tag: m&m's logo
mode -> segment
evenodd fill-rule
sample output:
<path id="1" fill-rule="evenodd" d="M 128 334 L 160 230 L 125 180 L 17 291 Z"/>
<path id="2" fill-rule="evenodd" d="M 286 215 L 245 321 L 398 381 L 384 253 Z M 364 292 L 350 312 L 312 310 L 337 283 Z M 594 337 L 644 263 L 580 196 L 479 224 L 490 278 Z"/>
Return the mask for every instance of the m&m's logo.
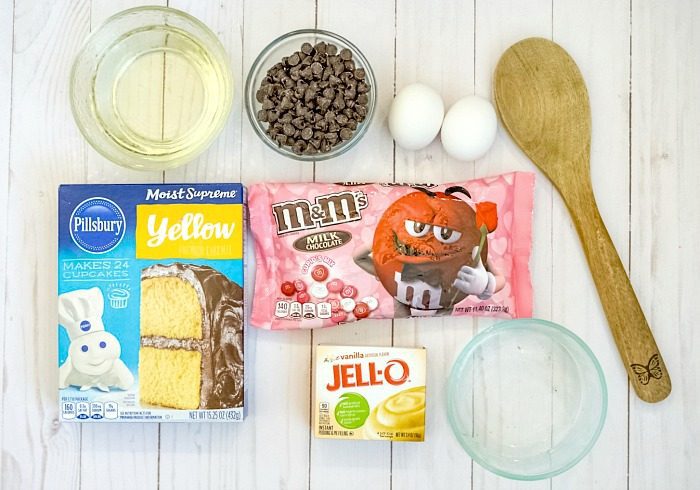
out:
<path id="1" fill-rule="evenodd" d="M 115 248 L 121 241 L 125 234 L 126 222 L 122 209 L 115 203 L 107 198 L 99 197 L 94 197 L 81 202 L 73 211 L 69 220 L 70 234 L 72 240 L 81 250 L 95 254 L 105 253 Z"/>

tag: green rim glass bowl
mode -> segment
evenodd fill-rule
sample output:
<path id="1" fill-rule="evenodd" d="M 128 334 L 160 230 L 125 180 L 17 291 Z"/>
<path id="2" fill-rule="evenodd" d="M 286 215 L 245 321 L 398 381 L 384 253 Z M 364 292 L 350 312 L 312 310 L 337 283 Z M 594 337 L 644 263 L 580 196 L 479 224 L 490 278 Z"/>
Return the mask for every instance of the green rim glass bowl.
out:
<path id="1" fill-rule="evenodd" d="M 497 475 L 518 480 L 537 480 L 553 477 L 571 468 L 589 452 L 600 435 L 607 412 L 607 389 L 603 372 L 595 356 L 581 339 L 560 325 L 538 319 L 523 319 L 501 322 L 476 335 L 459 355 L 450 375 L 448 389 L 448 414 L 450 425 L 459 442 L 473 460 Z"/>
<path id="2" fill-rule="evenodd" d="M 355 45 L 340 35 L 327 31 L 315 29 L 305 29 L 290 32 L 274 40 L 266 47 L 262 51 L 254 61 L 247 77 L 245 91 L 245 102 L 247 114 L 255 132 L 262 141 L 275 152 L 298 161 L 316 161 L 327 160 L 338 156 L 348 151 L 356 145 L 366 133 L 371 123 L 376 108 L 376 80 L 372 69 L 367 59 Z M 355 67 L 365 69 L 365 80 L 369 85 L 367 112 L 365 119 L 358 125 L 351 138 L 336 145 L 329 152 L 312 154 L 297 154 L 287 147 L 281 146 L 266 133 L 267 123 L 260 122 L 257 118 L 258 111 L 262 110 L 262 104 L 256 98 L 256 94 L 269 69 L 286 57 L 299 50 L 303 43 L 309 43 L 313 46 L 322 41 L 337 46 L 339 50 L 346 48 L 352 52 Z"/>
<path id="3" fill-rule="evenodd" d="M 215 34 L 201 22 L 188 14 L 171 8 L 149 6 L 125 10 L 111 17 L 88 37 L 73 65 L 71 74 L 70 97 L 73 114 L 79 128 L 86 139 L 101 154 L 118 165 L 141 170 L 161 170 L 174 167 L 192 160 L 206 149 L 223 128 L 229 115 L 233 94 L 233 82 L 227 54 Z"/>

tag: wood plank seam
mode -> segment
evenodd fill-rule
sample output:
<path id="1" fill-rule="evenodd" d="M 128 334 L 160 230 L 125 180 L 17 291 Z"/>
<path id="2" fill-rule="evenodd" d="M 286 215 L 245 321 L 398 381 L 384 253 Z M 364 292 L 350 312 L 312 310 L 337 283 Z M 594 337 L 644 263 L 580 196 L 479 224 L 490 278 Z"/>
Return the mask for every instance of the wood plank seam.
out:
<path id="1" fill-rule="evenodd" d="M 628 246 L 627 263 L 628 273 L 631 277 L 632 237 L 632 219 L 633 219 L 631 206 L 632 200 L 632 156 L 633 130 L 632 126 L 633 70 L 633 0 L 629 0 L 629 41 L 628 106 L 628 173 L 629 177 L 628 188 Z M 626 458 L 626 490 L 630 490 L 630 410 L 632 391 L 631 385 L 628 379 L 627 384 L 627 400 L 626 407 L 627 411 L 626 418 L 627 426 L 626 449 L 627 453 Z"/>
<path id="2" fill-rule="evenodd" d="M 14 21 L 16 4 L 13 0 L 11 18 L 10 49 L 9 72 L 8 114 L 6 166 L 4 170 L 5 176 L 5 199 L 3 212 L 2 227 L 3 235 L 8 237 L 9 206 L 10 176 L 11 147 L 12 135 L 12 98 L 14 78 L 13 73 L 15 42 Z M 3 326 L 7 325 L 6 306 L 9 300 L 8 293 L 8 257 L 7 242 L 3 243 L 2 286 L 2 314 Z M 0 455 L 4 455 L 4 451 L 5 397 L 0 395 Z M 5 350 L 6 346 L 7 328 L 3 327 L 0 349 L 3 359 L 7 358 Z M 4 394 L 5 384 L 5 372 L 4 365 L 0 365 L 0 394 Z M 0 473 L 0 488 L 4 482 Z M 0 470 L 5 462 L 0 461 Z"/>

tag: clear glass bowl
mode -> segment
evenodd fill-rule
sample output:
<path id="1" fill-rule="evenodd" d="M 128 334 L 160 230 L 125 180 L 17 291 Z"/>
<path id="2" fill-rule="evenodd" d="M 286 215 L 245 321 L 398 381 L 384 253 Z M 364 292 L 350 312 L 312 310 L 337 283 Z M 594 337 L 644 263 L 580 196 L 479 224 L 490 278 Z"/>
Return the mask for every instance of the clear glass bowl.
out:
<path id="1" fill-rule="evenodd" d="M 607 389 L 602 369 L 594 355 L 581 339 L 563 327 L 543 320 L 525 319 L 501 322 L 476 335 L 460 354 L 450 375 L 448 389 L 448 416 L 453 431 L 460 443 L 473 460 L 497 475 L 518 480 L 537 480 L 553 477 L 571 468 L 590 451 L 602 430 L 607 410 Z"/>
<path id="2" fill-rule="evenodd" d="M 71 74 L 70 99 L 75 120 L 85 138 L 103 156 L 122 166 L 143 170 L 159 170 L 174 167 L 191 160 L 205 150 L 225 125 L 231 107 L 233 82 L 226 52 L 214 33 L 197 19 L 183 12 L 170 8 L 150 6 L 126 10 L 111 17 L 89 36 L 74 63 Z"/>
<path id="3" fill-rule="evenodd" d="M 245 103 L 248 117 L 256 133 L 265 144 L 280 154 L 299 161 L 317 161 L 326 160 L 341 155 L 355 146 L 362 138 L 370 125 L 375 111 L 376 101 L 376 79 L 369 63 L 360 50 L 353 44 L 343 37 L 328 31 L 313 29 L 304 29 L 290 32 L 272 41 L 256 58 L 247 77 L 245 92 Z M 307 42 L 313 45 L 321 41 L 334 44 L 340 49 L 347 48 L 353 53 L 353 59 L 357 68 L 364 68 L 366 75 L 365 81 L 371 86 L 368 94 L 367 115 L 363 122 L 359 124 L 351 138 L 333 147 L 329 152 L 310 155 L 298 155 L 286 147 L 280 146 L 265 133 L 267 123 L 261 123 L 257 118 L 258 111 L 262 108 L 262 104 L 256 100 L 256 93 L 259 88 L 269 69 L 283 58 L 299 50 L 302 44 Z"/>

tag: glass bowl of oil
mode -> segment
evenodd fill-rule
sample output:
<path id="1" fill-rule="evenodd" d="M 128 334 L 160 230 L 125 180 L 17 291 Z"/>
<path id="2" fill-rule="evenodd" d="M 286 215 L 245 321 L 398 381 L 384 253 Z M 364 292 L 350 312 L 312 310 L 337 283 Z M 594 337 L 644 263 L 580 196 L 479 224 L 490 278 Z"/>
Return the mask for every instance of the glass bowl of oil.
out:
<path id="1" fill-rule="evenodd" d="M 99 28 L 90 35 L 75 61 L 71 73 L 70 96 L 74 118 L 83 135 L 98 152 L 116 164 L 139 170 L 162 170 L 175 167 L 192 160 L 207 148 L 224 127 L 231 108 L 233 93 L 233 82 L 227 54 L 215 34 L 204 24 L 188 14 L 171 8 L 149 6 L 129 9 L 112 16 Z"/>

